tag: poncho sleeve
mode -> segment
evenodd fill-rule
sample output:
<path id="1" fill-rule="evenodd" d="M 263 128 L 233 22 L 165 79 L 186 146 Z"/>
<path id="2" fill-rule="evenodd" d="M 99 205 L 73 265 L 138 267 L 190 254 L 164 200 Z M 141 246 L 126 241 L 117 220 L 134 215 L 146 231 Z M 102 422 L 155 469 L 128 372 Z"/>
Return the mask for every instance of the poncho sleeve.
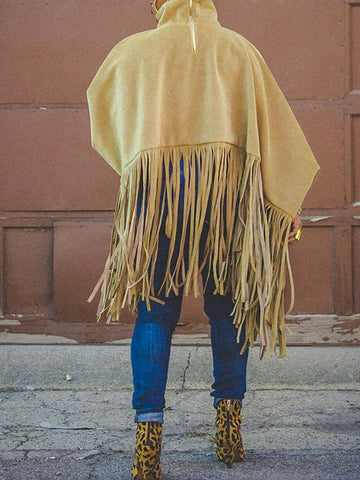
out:
<path id="1" fill-rule="evenodd" d="M 91 145 L 118 174 L 121 175 L 121 165 L 118 123 L 116 120 L 116 110 L 117 84 L 116 79 L 118 74 L 117 61 L 117 44 L 109 53 L 99 68 L 86 91 L 90 119 L 91 141 Z"/>
<path id="2" fill-rule="evenodd" d="M 321 169 L 297 120 L 284 95 L 261 54 L 254 45 L 249 42 L 248 54 L 250 61 L 250 78 L 248 88 L 248 103 L 254 107 L 249 109 L 247 148 L 251 152 L 260 157 L 264 195 L 268 201 L 288 214 L 293 218 L 299 210 L 308 191 L 319 175 Z"/>

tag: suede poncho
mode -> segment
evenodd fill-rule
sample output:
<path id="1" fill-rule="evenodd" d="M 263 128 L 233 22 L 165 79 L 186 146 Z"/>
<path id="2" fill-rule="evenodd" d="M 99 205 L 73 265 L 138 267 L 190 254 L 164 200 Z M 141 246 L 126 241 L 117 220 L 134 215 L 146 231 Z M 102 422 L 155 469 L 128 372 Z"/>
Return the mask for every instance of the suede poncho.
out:
<path id="1" fill-rule="evenodd" d="M 92 146 L 117 173 L 120 179 L 109 252 L 103 272 L 87 302 L 91 302 L 98 289 L 102 286 L 96 321 L 119 322 L 122 307 L 128 307 L 133 314 L 137 314 L 137 301 L 141 298 L 151 310 L 150 300 L 165 303 L 157 296 L 164 287 L 167 295 L 183 286 L 185 296 L 199 297 L 198 276 L 205 264 L 199 265 L 199 242 L 209 201 L 211 206 L 211 218 L 208 232 L 206 258 L 216 286 L 215 294 L 225 295 L 230 289 L 234 303 L 232 315 L 238 343 L 242 327 L 246 332 L 246 340 L 239 354 L 259 339 L 261 360 L 268 349 L 270 358 L 279 345 L 279 358 L 286 357 L 285 317 L 294 307 L 294 285 L 288 250 L 288 238 L 292 220 L 299 211 L 309 189 L 319 175 L 320 168 L 297 120 L 261 54 L 253 44 L 239 33 L 220 25 L 213 0 L 168 0 L 157 11 L 157 28 L 130 35 L 114 46 L 104 60 L 87 89 Z M 158 244 L 158 236 L 165 203 L 167 204 L 166 235 L 171 239 L 166 273 L 159 292 L 154 291 L 153 280 Z M 182 242 L 175 271 L 169 271 L 177 228 L 184 234 L 190 223 L 189 262 L 185 266 Z M 184 223 L 177 225 L 180 178 L 179 163 L 182 156 L 184 160 L 185 190 Z M 289 309 L 284 314 L 284 293 L 287 266 L 292 294 Z M 140 179 L 148 201 L 147 207 L 137 214 Z M 196 161 L 199 168 L 199 190 L 196 198 L 194 176 Z M 163 196 L 160 192 L 164 174 L 166 181 Z M 235 209 L 237 198 L 241 203 L 236 216 Z M 225 231 L 224 204 L 226 208 L 226 236 Z"/>

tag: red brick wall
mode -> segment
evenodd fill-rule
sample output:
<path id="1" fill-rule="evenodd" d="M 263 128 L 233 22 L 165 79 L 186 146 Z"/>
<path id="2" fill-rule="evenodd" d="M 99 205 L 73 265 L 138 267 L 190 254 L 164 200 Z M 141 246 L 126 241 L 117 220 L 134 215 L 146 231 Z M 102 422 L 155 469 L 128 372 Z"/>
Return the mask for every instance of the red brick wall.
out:
<path id="1" fill-rule="evenodd" d="M 1 311 L 0 328 L 15 332 L 41 332 L 65 335 L 82 342 L 111 340 L 129 335 L 134 318 L 124 311 L 122 326 L 104 326 L 94 324 L 98 293 L 91 305 L 86 301 L 103 267 L 108 251 L 112 221 L 118 186 L 118 176 L 91 147 L 86 90 L 97 69 L 111 48 L 123 38 L 136 32 L 157 27 L 148 0 L 0 1 L 1 54 L 1 170 L 2 174 L 0 231 L 1 239 Z M 353 343 L 359 341 L 360 305 L 360 210 L 356 202 L 360 203 L 360 5 L 348 0 L 315 1 L 269 0 L 214 0 L 221 25 L 239 32 L 255 44 L 262 53 L 295 113 L 322 168 L 321 176 L 309 193 L 303 205 L 303 231 L 301 242 L 290 249 L 296 292 L 295 306 L 288 320 L 294 343 Z M 177 332 L 208 332 L 207 318 L 203 314 L 203 300 L 184 297 L 183 309 Z M 3 325 L 8 318 L 19 319 L 19 325 Z M 287 287 L 287 306 L 290 295 Z"/>

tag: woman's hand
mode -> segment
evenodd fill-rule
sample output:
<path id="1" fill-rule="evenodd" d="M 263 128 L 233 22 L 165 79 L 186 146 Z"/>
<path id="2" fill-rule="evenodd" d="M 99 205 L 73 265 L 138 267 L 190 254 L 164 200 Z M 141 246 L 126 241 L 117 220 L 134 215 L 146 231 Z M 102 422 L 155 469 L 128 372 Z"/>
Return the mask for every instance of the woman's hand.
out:
<path id="1" fill-rule="evenodd" d="M 294 243 L 297 243 L 297 241 L 295 238 L 295 237 L 297 230 L 302 228 L 302 222 L 299 216 L 299 214 L 296 214 L 292 221 L 291 231 L 290 231 L 288 239 L 288 244 L 290 245 Z"/>

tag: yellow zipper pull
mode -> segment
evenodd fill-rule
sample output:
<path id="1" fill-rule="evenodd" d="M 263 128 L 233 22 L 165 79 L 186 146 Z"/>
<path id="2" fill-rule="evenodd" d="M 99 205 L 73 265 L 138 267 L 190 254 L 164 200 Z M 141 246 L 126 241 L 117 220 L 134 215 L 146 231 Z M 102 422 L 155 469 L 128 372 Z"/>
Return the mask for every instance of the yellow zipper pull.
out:
<path id="1" fill-rule="evenodd" d="M 193 46 L 193 51 L 195 52 L 197 51 L 196 42 L 196 37 L 195 26 L 192 14 L 192 9 L 193 5 L 192 0 L 188 0 L 188 12 L 189 24 L 191 33 L 191 37 Z"/>

